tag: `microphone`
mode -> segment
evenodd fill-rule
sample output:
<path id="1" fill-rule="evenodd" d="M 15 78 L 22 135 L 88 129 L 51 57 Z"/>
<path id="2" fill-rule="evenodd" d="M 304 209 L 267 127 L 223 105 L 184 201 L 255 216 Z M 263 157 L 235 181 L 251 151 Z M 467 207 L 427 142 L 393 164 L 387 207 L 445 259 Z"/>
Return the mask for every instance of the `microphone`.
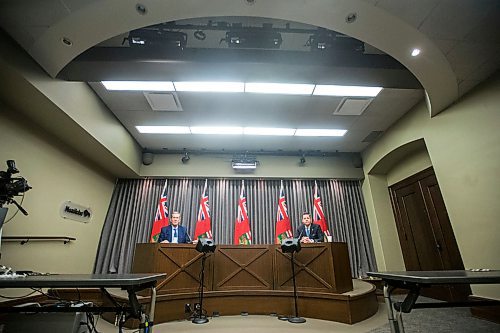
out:
<path id="1" fill-rule="evenodd" d="M 192 241 L 188 233 L 186 231 L 186 237 L 187 243 L 192 243 Z"/>

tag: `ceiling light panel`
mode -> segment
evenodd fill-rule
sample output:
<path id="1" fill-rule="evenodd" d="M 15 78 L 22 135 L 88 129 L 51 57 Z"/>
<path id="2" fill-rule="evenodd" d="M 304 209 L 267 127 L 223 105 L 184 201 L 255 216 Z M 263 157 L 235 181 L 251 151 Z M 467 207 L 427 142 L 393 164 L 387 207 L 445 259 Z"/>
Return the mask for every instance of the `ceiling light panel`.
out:
<path id="1" fill-rule="evenodd" d="M 175 91 L 174 87 L 173 82 L 169 81 L 102 81 L 102 83 L 107 90 L 114 91 Z"/>
<path id="2" fill-rule="evenodd" d="M 244 92 L 244 82 L 199 82 L 183 81 L 181 82 L 174 82 L 175 90 L 181 92 L 240 92 L 240 93 Z"/>
<path id="3" fill-rule="evenodd" d="M 185 126 L 136 126 L 137 130 L 141 133 L 150 134 L 190 134 L 191 132 L 189 127 Z"/>
<path id="4" fill-rule="evenodd" d="M 297 129 L 295 135 L 296 136 L 312 136 L 316 137 L 327 136 L 336 136 L 340 137 L 345 135 L 344 134 L 348 131 L 347 130 L 335 129 Z"/>
<path id="5" fill-rule="evenodd" d="M 362 97 L 373 97 L 377 96 L 382 89 L 381 87 L 375 87 L 353 86 L 327 85 L 316 85 L 313 95 L 320 96 L 339 96 Z"/>
<path id="6" fill-rule="evenodd" d="M 242 135 L 243 133 L 243 128 L 241 127 L 191 127 L 191 133 L 194 134 L 199 134 L 220 135 Z"/>
<path id="7" fill-rule="evenodd" d="M 245 92 L 252 93 L 280 94 L 303 95 L 311 95 L 314 89 L 314 84 L 296 84 L 274 83 L 245 83 Z"/>
<path id="8" fill-rule="evenodd" d="M 249 127 L 245 127 L 243 130 L 243 134 L 248 135 L 257 135 L 278 136 L 293 136 L 295 133 L 296 129 L 288 128 L 267 128 Z"/>

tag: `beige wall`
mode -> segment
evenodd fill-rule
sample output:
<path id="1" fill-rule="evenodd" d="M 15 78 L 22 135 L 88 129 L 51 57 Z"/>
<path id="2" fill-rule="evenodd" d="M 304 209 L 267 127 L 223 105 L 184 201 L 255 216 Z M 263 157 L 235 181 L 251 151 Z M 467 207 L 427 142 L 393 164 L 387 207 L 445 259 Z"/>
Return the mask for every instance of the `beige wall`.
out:
<path id="1" fill-rule="evenodd" d="M 350 155 L 341 155 L 337 157 L 306 157 L 306 162 L 303 166 L 299 165 L 299 156 L 257 156 L 257 159 L 260 163 L 254 172 L 246 174 L 236 173 L 231 166 L 232 155 L 202 155 L 192 155 L 189 161 L 185 165 L 181 161 L 182 155 L 155 155 L 153 163 L 148 166 L 143 165 L 140 170 L 141 176 L 195 177 L 233 177 L 240 178 L 244 177 L 263 178 L 332 178 L 359 179 L 363 177 L 363 172 L 362 168 L 354 168 Z"/>
<path id="2" fill-rule="evenodd" d="M 481 268 L 500 269 L 500 230 L 499 226 L 500 206 L 500 134 L 499 126 L 500 122 L 500 77 L 497 76 L 471 92 L 458 102 L 436 117 L 430 118 L 423 104 L 417 106 L 406 115 L 375 144 L 363 153 L 364 170 L 367 180 L 364 185 L 364 191 L 368 204 L 370 223 L 373 231 L 374 243 L 378 245 L 376 252 L 378 262 L 388 270 L 401 269 L 400 254 L 390 250 L 395 246 L 388 245 L 398 242 L 396 233 L 386 230 L 395 229 L 390 204 L 382 193 L 387 191 L 387 186 L 405 176 L 407 172 L 416 173 L 421 168 L 432 162 L 444 199 L 465 267 L 470 268 Z M 423 138 L 429 155 L 429 161 L 423 155 L 413 161 L 410 158 L 404 166 L 395 165 L 381 175 L 371 175 L 384 158 L 402 146 Z M 487 297 L 500 298 L 500 286 L 473 286 L 474 294 Z"/>
<path id="3" fill-rule="evenodd" d="M 376 172 L 367 175 L 363 184 L 363 195 L 365 196 L 370 226 L 373 237 L 376 257 L 379 270 L 405 270 L 405 267 L 394 218 L 392 208 L 388 187 L 431 166 L 432 166 L 429 156 L 425 147 L 421 147 L 421 149 L 412 151 L 396 159 L 392 159 L 384 172 Z"/>
<path id="4" fill-rule="evenodd" d="M 74 236 L 77 240 L 66 245 L 60 242 L 33 241 L 24 245 L 17 243 L 3 241 L 1 245 L 1 263 L 16 270 L 29 270 L 56 273 L 91 273 L 102 227 L 114 186 L 114 178 L 91 165 L 64 145 L 45 133 L 23 116 L 16 115 L 5 105 L 0 104 L 0 170 L 6 170 L 5 161 L 9 159 L 15 160 L 21 176 L 27 179 L 33 189 L 27 192 L 24 198 L 17 198 L 30 215 L 26 216 L 19 213 L 2 228 L 3 236 Z M 88 224 L 60 218 L 59 211 L 62 203 L 67 200 L 92 208 L 93 219 Z M 13 205 L 9 205 L 8 219 L 18 209 Z"/>

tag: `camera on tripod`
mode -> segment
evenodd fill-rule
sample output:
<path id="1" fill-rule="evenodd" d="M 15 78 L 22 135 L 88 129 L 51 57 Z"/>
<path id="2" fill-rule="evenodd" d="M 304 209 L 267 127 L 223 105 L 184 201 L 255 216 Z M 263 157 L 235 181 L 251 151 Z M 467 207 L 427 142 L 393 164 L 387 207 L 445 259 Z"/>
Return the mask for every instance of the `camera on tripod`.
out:
<path id="1" fill-rule="evenodd" d="M 13 203 L 20 209 L 23 214 L 28 215 L 26 211 L 14 200 L 14 196 L 17 196 L 31 189 L 26 179 L 22 177 L 13 177 L 13 175 L 19 173 L 14 160 L 7 160 L 7 167 L 8 167 L 6 171 L 0 171 L 0 209 L 3 205 Z"/>

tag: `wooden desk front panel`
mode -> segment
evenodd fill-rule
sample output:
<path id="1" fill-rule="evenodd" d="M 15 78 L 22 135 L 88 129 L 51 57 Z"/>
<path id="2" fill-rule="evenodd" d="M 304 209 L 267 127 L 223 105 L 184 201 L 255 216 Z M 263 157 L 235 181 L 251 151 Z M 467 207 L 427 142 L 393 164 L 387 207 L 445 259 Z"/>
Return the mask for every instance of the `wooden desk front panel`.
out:
<path id="1" fill-rule="evenodd" d="M 273 263 L 272 250 L 273 246 L 267 245 L 250 245 L 246 246 L 230 245 L 222 245 L 217 248 L 214 259 L 214 281 L 213 290 L 266 290 L 273 290 Z"/>
<path id="2" fill-rule="evenodd" d="M 132 271 L 133 273 L 145 272 L 152 273 L 156 272 L 167 273 L 167 278 L 157 284 L 157 294 L 166 294 L 198 291 L 200 283 L 201 261 L 203 255 L 195 250 L 195 246 L 190 244 L 137 244 L 134 259 Z M 208 256 L 205 265 L 205 271 L 204 286 L 207 291 L 212 290 L 213 276 L 213 261 L 212 256 Z"/>
<path id="3" fill-rule="evenodd" d="M 215 253 L 208 256 L 205 266 L 205 291 L 251 290 L 289 290 L 293 289 L 290 259 L 289 254 L 283 254 L 279 245 L 218 245 Z M 157 289 L 159 294 L 170 294 L 198 291 L 202 254 L 197 252 L 194 245 L 188 244 L 137 244 L 132 271 L 136 273 L 167 273 L 167 278 L 158 284 Z M 295 269 L 297 286 L 299 291 L 306 291 L 332 293 L 342 293 L 353 289 L 346 243 L 316 243 L 314 244 L 304 244 L 301 251 L 294 255 Z"/>
<path id="4" fill-rule="evenodd" d="M 333 270 L 332 254 L 329 248 L 329 244 L 319 243 L 313 244 L 303 244 L 300 252 L 294 254 L 294 267 L 297 290 L 302 291 L 329 292 L 333 292 L 335 284 L 334 275 L 332 274 Z M 292 268 L 289 253 L 282 253 L 280 247 L 276 246 L 274 251 L 275 257 L 275 290 L 293 290 Z"/>

